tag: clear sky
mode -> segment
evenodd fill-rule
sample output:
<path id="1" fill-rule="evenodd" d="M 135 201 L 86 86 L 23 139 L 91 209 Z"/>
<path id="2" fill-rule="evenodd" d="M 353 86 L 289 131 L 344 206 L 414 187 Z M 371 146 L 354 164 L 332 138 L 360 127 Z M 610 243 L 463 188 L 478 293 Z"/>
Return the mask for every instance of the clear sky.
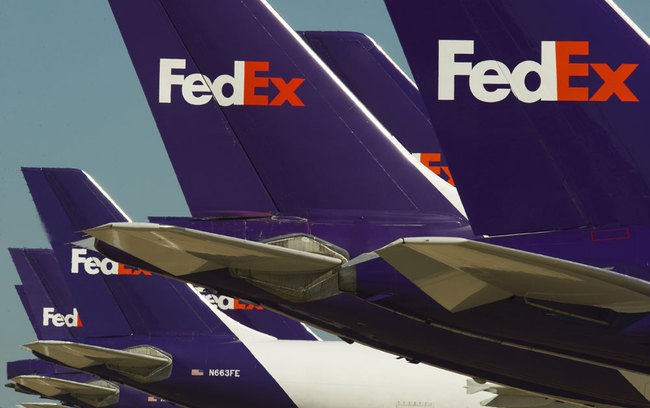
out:
<path id="1" fill-rule="evenodd" d="M 19 169 L 23 166 L 82 168 L 92 175 L 135 221 L 145 221 L 148 215 L 189 215 L 180 190 L 131 63 L 106 1 L 60 0 L 2 0 L 0 7 L 0 166 L 0 331 L 0 371 L 5 372 L 5 362 L 32 357 L 19 345 L 34 341 L 35 337 L 13 287 L 19 280 L 6 247 L 47 247 L 48 243 Z M 269 0 L 294 29 L 343 30 L 365 32 L 375 39 L 400 66 L 408 68 L 382 0 Z M 616 0 L 646 33 L 650 33 L 650 0 Z M 0 408 L 8 408 L 18 403 L 37 400 L 0 386 Z"/>

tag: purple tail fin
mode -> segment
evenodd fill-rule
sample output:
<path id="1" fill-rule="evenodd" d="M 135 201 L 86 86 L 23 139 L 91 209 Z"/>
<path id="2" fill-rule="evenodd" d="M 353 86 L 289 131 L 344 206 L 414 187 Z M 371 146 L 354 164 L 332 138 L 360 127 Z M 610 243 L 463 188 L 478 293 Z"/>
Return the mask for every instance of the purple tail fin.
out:
<path id="1" fill-rule="evenodd" d="M 137 1 L 111 0 L 111 6 L 168 149 L 184 149 L 186 156 L 175 164 L 180 181 L 190 180 L 197 185 L 210 186 L 218 178 L 237 178 L 240 158 L 215 149 L 215 138 L 223 138 L 223 123 L 215 125 L 215 118 L 226 123 L 237 139 L 228 138 L 229 143 L 239 143 L 278 211 L 300 215 L 315 209 L 391 210 L 428 211 L 460 214 L 432 184 L 436 182 L 381 125 L 310 49 L 275 13 L 265 2 L 257 0 L 212 2 L 204 0 L 184 2 L 149 0 Z M 201 173 L 186 164 L 193 161 L 226 163 L 236 171 L 218 172 L 211 168 Z M 227 190 L 222 194 L 216 191 L 205 192 L 211 197 L 204 202 L 215 203 L 221 196 L 232 194 L 234 190 Z M 244 210 L 275 211 L 271 206 L 241 207 L 241 199 L 234 202 Z M 207 216 L 225 207 L 213 206 L 192 214 Z M 248 181 L 237 182 L 237 188 L 248 189 Z M 252 192 L 259 190 L 252 182 Z M 191 152 L 197 149 L 202 150 L 201 154 Z"/>
<path id="2" fill-rule="evenodd" d="M 21 255 L 30 260 L 31 272 L 36 274 L 51 297 L 61 302 L 61 311 L 76 308 L 83 319 L 83 326 L 72 329 L 78 337 L 122 336 L 133 333 L 144 334 L 167 332 L 184 333 L 207 333 L 222 332 L 231 334 L 223 324 L 185 284 L 154 275 L 148 272 L 111 261 L 91 250 L 67 244 L 83 238 L 78 231 L 108 222 L 125 221 L 127 217 L 107 194 L 85 172 L 74 169 L 55 169 L 25 168 L 23 172 L 59 263 L 49 250 L 12 250 L 12 257 L 16 253 L 16 260 Z M 267 311 L 258 311 L 254 317 L 233 309 L 234 318 L 245 324 L 253 321 L 252 329 L 268 328 L 268 323 L 277 322 L 271 334 L 285 338 L 315 339 L 301 324 Z"/>
<path id="3" fill-rule="evenodd" d="M 129 219 L 102 189 L 85 172 L 75 169 L 51 169 L 25 168 L 23 172 L 59 263 L 60 267 L 52 266 L 35 271 L 45 278 L 41 281 L 52 297 L 63 282 L 71 294 L 79 314 L 83 316 L 83 327 L 74 327 L 84 337 L 124 336 L 133 333 L 144 334 L 163 331 L 174 332 L 208 332 L 222 324 L 184 284 L 153 275 L 149 272 L 136 269 L 111 261 L 94 251 L 68 244 L 82 238 L 80 230 L 110 222 L 125 221 Z M 200 307 L 198 311 L 190 306 L 192 302 Z"/>
<path id="4" fill-rule="evenodd" d="M 227 118 L 222 115 L 215 100 L 211 100 L 200 106 L 187 103 L 177 103 L 183 97 L 175 86 L 171 93 L 172 100 L 176 103 L 159 103 L 159 72 L 165 64 L 162 59 L 178 56 L 182 57 L 187 72 L 194 73 L 198 71 L 165 15 L 165 11 L 156 0 L 110 2 L 118 24 L 163 140 L 191 213 L 195 217 L 212 217 L 234 213 L 246 216 L 258 213 L 276 213 L 277 209 L 228 122 Z"/>
<path id="5" fill-rule="evenodd" d="M 650 219 L 650 163 L 646 157 L 650 149 L 647 114 L 650 110 L 650 40 L 609 0 L 529 0 L 416 0 L 412 1 L 386 0 L 390 14 L 454 175 L 471 223 L 476 233 L 489 235 L 594 226 L 611 226 L 647 223 Z"/>
<path id="6" fill-rule="evenodd" d="M 302 31 L 298 33 L 310 47 L 337 76 L 381 122 L 392 135 L 396 136 L 409 152 L 419 151 L 426 141 L 431 141 L 429 148 L 439 149 L 428 114 L 416 87 L 409 79 L 379 47 L 372 39 L 362 33 L 350 32 Z"/>
<path id="7" fill-rule="evenodd" d="M 55 287 L 53 294 L 47 291 L 39 276 L 39 272 L 58 268 L 57 262 L 52 251 L 43 249 L 24 249 L 10 248 L 9 251 L 22 283 L 16 289 L 38 339 L 62 340 L 74 337 L 71 331 L 74 329 L 65 324 L 56 324 L 48 318 L 59 312 L 64 316 L 70 314 L 74 315 L 75 305 L 68 288 L 62 284 Z"/>
<path id="8" fill-rule="evenodd" d="M 23 285 L 15 285 L 14 287 L 22 304 L 24 309 L 28 316 L 31 325 L 36 335 L 39 340 L 48 337 L 43 335 L 43 333 L 38 322 L 39 317 L 38 308 L 33 308 L 28 299 L 24 289 Z"/>
<path id="9" fill-rule="evenodd" d="M 373 40 L 364 34 L 353 32 L 302 31 L 298 33 L 310 47 L 387 129 L 410 153 L 419 154 L 422 163 L 453 185 L 453 180 L 419 91 L 414 84 L 383 51 Z"/>
<path id="10" fill-rule="evenodd" d="M 77 248 L 70 244 L 83 238 L 81 230 L 109 222 L 128 220 L 126 216 L 88 175 L 76 169 L 23 168 L 23 174 L 58 261 L 58 267 L 42 268 L 38 271 L 41 281 L 54 300 L 62 285 L 70 287 L 77 286 L 83 290 L 70 290 L 74 305 L 80 315 L 83 326 L 74 329 L 79 337 L 97 337 L 127 335 L 131 334 L 132 330 L 108 288 L 97 275 L 118 273 L 114 264 L 103 261 L 82 249 Z"/>

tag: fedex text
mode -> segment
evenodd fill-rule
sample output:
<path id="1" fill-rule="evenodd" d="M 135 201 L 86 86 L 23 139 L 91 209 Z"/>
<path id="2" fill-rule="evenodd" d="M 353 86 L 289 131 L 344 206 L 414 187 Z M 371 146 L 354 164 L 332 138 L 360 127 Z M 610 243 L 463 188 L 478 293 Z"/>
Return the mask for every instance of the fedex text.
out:
<path id="1" fill-rule="evenodd" d="M 254 310 L 252 309 L 260 310 L 264 309 L 260 306 L 256 306 L 252 304 L 248 304 L 236 299 L 226 296 L 209 293 L 205 293 L 201 294 L 208 300 L 208 302 L 216 306 L 222 310 Z"/>
<path id="2" fill-rule="evenodd" d="M 502 62 L 495 60 L 486 60 L 475 63 L 455 61 L 458 55 L 474 55 L 474 40 L 439 40 L 438 100 L 455 100 L 455 77 L 468 77 L 469 88 L 473 96 L 480 101 L 491 103 L 503 101 L 511 92 L 520 102 L 531 103 L 542 101 L 608 101 L 614 94 L 622 102 L 638 102 L 639 100 L 625 82 L 639 65 L 624 63 L 615 68 L 603 63 L 595 63 L 571 62 L 571 56 L 589 56 L 589 41 L 541 41 L 541 62 L 527 60 L 518 64 L 512 70 Z M 598 90 L 581 87 L 570 86 L 570 78 L 587 77 L 592 75 L 591 69 L 602 79 L 603 83 Z M 526 78 L 531 72 L 539 76 L 539 86 L 535 89 L 529 89 L 526 84 Z"/>
<path id="3" fill-rule="evenodd" d="M 51 324 L 56 327 L 81 327 L 83 326 L 77 310 L 78 309 L 74 308 L 71 314 L 64 315 L 60 313 L 56 313 L 55 308 L 51 307 L 43 307 L 43 326 L 48 326 Z"/>
<path id="4" fill-rule="evenodd" d="M 214 98 L 220 106 L 243 105 L 280 106 L 286 103 L 292 106 L 305 106 L 295 92 L 305 79 L 301 78 L 293 78 L 287 81 L 280 77 L 274 77 L 262 76 L 261 73 L 269 71 L 270 65 L 268 61 L 234 61 L 233 75 L 223 74 L 212 79 L 200 73 L 192 73 L 187 76 L 181 72 L 186 69 L 186 59 L 179 59 L 161 58 L 159 72 L 159 103 L 172 103 L 172 86 L 179 86 L 184 100 L 191 105 L 204 105 Z M 271 88 L 271 83 L 277 92 L 272 99 L 267 95 L 258 94 L 257 89 Z"/>
<path id="5" fill-rule="evenodd" d="M 72 248 L 71 261 L 71 272 L 76 275 L 81 270 L 90 275 L 95 275 L 101 273 L 104 275 L 137 275 L 141 274 L 146 275 L 151 275 L 151 273 L 137 268 L 132 268 L 106 258 L 100 258 L 91 256 L 87 256 L 87 249 L 83 248 Z"/>

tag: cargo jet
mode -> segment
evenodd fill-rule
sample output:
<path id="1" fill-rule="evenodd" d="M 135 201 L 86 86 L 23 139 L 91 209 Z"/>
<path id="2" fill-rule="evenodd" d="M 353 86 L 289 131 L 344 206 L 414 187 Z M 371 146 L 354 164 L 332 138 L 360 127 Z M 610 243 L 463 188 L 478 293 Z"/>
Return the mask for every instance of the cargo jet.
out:
<path id="1" fill-rule="evenodd" d="M 265 3 L 253 2 L 215 5 L 194 1 L 183 7 L 164 1 L 132 5 L 117 1 L 111 3 L 149 102 L 195 219 L 158 219 L 168 226 L 135 224 L 106 226 L 89 232 L 101 240 L 96 247 L 113 258 L 152 271 L 195 282 L 264 304 L 342 335 L 407 356 L 414 361 L 425 361 L 501 382 L 568 395 L 585 393 L 594 401 L 617 399 L 627 406 L 646 392 L 647 351 L 637 335 L 648 310 L 647 282 L 610 271 L 610 266 L 582 264 L 482 242 L 487 239 L 471 231 L 457 196 L 412 159 L 377 120 Z M 220 39 L 241 32 L 236 46 Z M 590 242 L 607 243 L 600 230 Z M 396 328 L 407 328 L 411 336 L 405 339 Z M 605 385 L 621 389 L 616 392 L 605 391 Z M 614 377 L 602 385 L 605 372 Z M 520 367 L 522 360 L 537 370 Z M 219 14 L 223 21 L 206 20 Z M 484 268 L 492 262 L 500 268 Z"/>
<path id="2" fill-rule="evenodd" d="M 78 362 L 85 354 L 100 351 L 88 349 L 87 344 L 142 343 L 136 332 L 146 332 L 147 345 L 161 341 L 156 337 L 165 334 L 167 344 L 174 344 L 173 338 L 188 333 L 174 328 L 180 324 L 187 325 L 189 320 L 177 317 L 198 301 L 193 296 L 181 298 L 188 286 L 178 282 L 147 275 L 147 271 L 121 265 L 109 266 L 111 261 L 87 247 L 88 239 L 77 240 L 75 245 L 61 245 L 60 242 L 71 242 L 84 234 L 73 230 L 101 218 L 125 219 L 126 215 L 104 191 L 83 171 L 72 169 L 33 169 L 22 169 L 51 242 L 61 256 L 59 264 L 70 265 L 70 273 L 60 267 L 51 252 L 46 250 L 12 249 L 12 256 L 23 282 L 23 302 L 40 339 L 60 339 L 63 333 L 65 341 L 41 341 L 27 345 L 39 357 L 133 386 L 149 393 L 169 400 L 169 389 L 175 382 L 159 384 L 166 393 L 156 393 L 157 380 L 146 383 L 129 381 L 121 376 L 129 365 L 112 363 L 109 355 L 80 368 Z M 229 328 L 234 325 L 233 331 L 267 370 L 274 369 L 272 363 L 293 368 L 279 370 L 278 382 L 284 390 L 284 381 L 294 385 L 287 388 L 295 393 L 297 380 L 285 371 L 304 374 L 306 384 L 310 384 L 314 374 L 302 372 L 299 367 L 312 367 L 324 352 L 327 363 L 336 365 L 336 382 L 348 376 L 355 378 L 363 376 L 355 371 L 374 367 L 373 372 L 381 371 L 372 359 L 361 360 L 371 349 L 341 343 L 317 342 L 311 333 L 293 322 L 276 329 L 276 336 L 303 337 L 301 341 L 274 342 L 277 347 L 266 353 L 256 339 L 245 338 L 250 330 L 229 320 L 203 289 L 189 286 Z M 560 400 L 564 406 L 572 404 L 611 407 L 611 404 L 577 399 L 575 391 L 572 397 L 557 397 L 506 386 L 490 384 L 481 379 L 469 380 L 454 374 L 417 364 L 405 364 L 383 369 L 405 379 L 410 386 L 401 386 L 402 390 L 422 383 L 422 389 L 428 392 L 436 391 L 434 375 L 444 383 L 460 378 L 470 394 L 487 391 L 498 395 L 489 398 L 491 406 L 509 406 L 513 401 L 524 406 L 556 404 Z M 614 394 L 608 401 L 627 399 L 643 406 L 632 387 L 614 370 L 605 370 L 558 359 L 556 367 L 562 368 L 555 377 L 568 382 L 565 371 L 573 375 L 597 375 L 601 386 Z M 105 327 L 116 327 L 124 317 L 133 329 L 132 336 L 126 332 L 118 337 L 107 332 Z M 129 310 L 133 313 L 106 313 L 112 300 L 119 310 Z M 321 383 L 327 379 L 325 365 L 320 365 L 319 378 Z M 420 367 L 416 381 L 410 378 L 411 367 Z M 282 344 L 292 351 L 291 358 L 283 357 Z M 102 353 L 120 353 L 113 346 L 103 348 Z M 188 339 L 187 347 L 197 351 L 199 344 Z M 364 379 L 365 390 L 373 384 L 371 376 Z M 405 362 L 394 357 L 383 362 L 389 364 Z M 351 387 L 357 390 L 361 382 L 351 378 Z M 303 303 L 286 302 L 285 307 L 300 307 Z M 165 290 L 165 284 L 178 289 L 175 294 Z M 458 394 L 453 394 L 454 404 L 464 399 Z M 390 379 L 393 374 L 382 372 L 380 377 Z M 348 374 L 339 373 L 350 363 L 355 369 L 344 369 Z M 439 348 L 446 352 L 450 347 L 441 344 Z M 505 360 L 504 365 L 510 367 L 515 365 Z M 73 310 L 67 314 L 57 312 L 61 310 Z M 88 316 L 103 318 L 97 322 Z M 310 389 L 311 398 L 318 395 Z M 276 356 L 269 364 L 268 356 Z M 258 322 L 246 323 L 255 327 Z M 577 377 L 572 386 L 580 383 Z M 240 316 L 233 315 L 240 321 L 244 321 Z M 301 353 L 301 343 L 306 353 Z M 446 387 L 455 387 L 451 382 Z"/>
<path id="3" fill-rule="evenodd" d="M 482 402 L 504 407 L 513 399 L 524 406 L 555 405 L 555 399 L 492 384 L 478 384 L 464 376 L 405 361 L 361 345 L 321 341 L 300 323 L 253 307 L 226 311 L 252 327 L 247 327 L 226 316 L 213 296 L 202 289 L 117 264 L 86 248 L 59 244 L 82 236 L 74 229 L 86 223 L 102 222 L 113 217 L 125 219 L 123 213 L 87 175 L 77 170 L 24 169 L 34 199 L 40 208 L 47 207 L 51 216 L 42 219 L 58 258 L 50 250 L 14 249 L 10 251 L 22 281 L 21 298 L 40 341 L 26 345 L 39 357 L 144 391 L 141 400 L 150 395 L 184 406 L 207 406 L 217 401 L 222 405 L 234 406 L 263 398 L 267 405 L 286 403 L 290 406 L 333 406 L 351 400 L 368 407 L 418 404 L 423 405 L 480 407 Z M 14 376 L 12 380 L 19 388 L 52 393 L 82 395 L 82 391 L 99 391 L 96 384 L 39 374 Z M 58 199 L 72 187 L 76 210 L 64 214 Z M 269 323 L 275 319 L 275 337 L 254 330 L 263 316 Z M 90 402 L 107 406 L 118 402 L 114 393 Z M 236 312 L 257 315 L 257 319 L 240 319 Z M 255 396 L 241 390 L 255 386 Z M 112 386 L 103 383 L 103 393 Z M 39 366 L 42 374 L 48 370 Z M 77 185 L 70 180 L 84 182 Z"/>

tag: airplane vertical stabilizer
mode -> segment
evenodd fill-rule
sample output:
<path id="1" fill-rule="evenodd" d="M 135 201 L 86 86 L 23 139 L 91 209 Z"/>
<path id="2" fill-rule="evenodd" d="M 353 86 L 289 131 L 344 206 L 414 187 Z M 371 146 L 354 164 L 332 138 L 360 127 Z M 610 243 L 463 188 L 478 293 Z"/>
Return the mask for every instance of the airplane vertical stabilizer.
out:
<path id="1" fill-rule="evenodd" d="M 597 226 L 616 226 L 650 222 L 650 163 L 646 157 L 650 149 L 647 114 L 650 110 L 650 39 L 610 0 L 488 0 L 385 1 L 451 169 L 475 234 L 492 235 Z"/>
<path id="2" fill-rule="evenodd" d="M 445 183 L 417 162 L 386 130 L 266 2 L 257 0 L 212 2 L 201 0 L 181 3 L 155 0 L 137 1 L 114 0 L 110 3 L 155 117 L 178 117 L 179 112 L 222 117 L 233 132 L 277 209 L 282 212 L 303 215 L 317 209 L 433 211 L 459 215 L 460 202 L 451 203 L 434 187 Z M 174 124 L 181 129 L 170 136 L 179 147 L 200 146 L 212 161 L 227 160 L 208 140 L 219 135 L 211 135 L 213 124 L 187 130 L 185 120 Z M 225 177 L 237 177 L 237 173 L 212 171 L 202 174 L 203 180 Z M 198 155 L 187 160 L 206 160 Z"/>
<path id="3" fill-rule="evenodd" d="M 81 322 L 75 326 L 76 337 L 98 337 L 128 335 L 133 332 L 112 294 L 101 278 L 105 274 L 119 274 L 118 265 L 99 258 L 85 249 L 75 248 L 71 243 L 80 240 L 83 236 L 81 232 L 86 227 L 113 221 L 127 221 L 128 217 L 88 175 L 80 170 L 71 169 L 23 168 L 22 171 L 58 262 L 51 262 L 35 269 L 53 301 L 69 297 L 72 301 L 72 308 L 76 309 Z M 71 291 L 68 287 L 81 286 L 83 290 Z M 70 310 L 56 311 L 68 315 Z"/>

